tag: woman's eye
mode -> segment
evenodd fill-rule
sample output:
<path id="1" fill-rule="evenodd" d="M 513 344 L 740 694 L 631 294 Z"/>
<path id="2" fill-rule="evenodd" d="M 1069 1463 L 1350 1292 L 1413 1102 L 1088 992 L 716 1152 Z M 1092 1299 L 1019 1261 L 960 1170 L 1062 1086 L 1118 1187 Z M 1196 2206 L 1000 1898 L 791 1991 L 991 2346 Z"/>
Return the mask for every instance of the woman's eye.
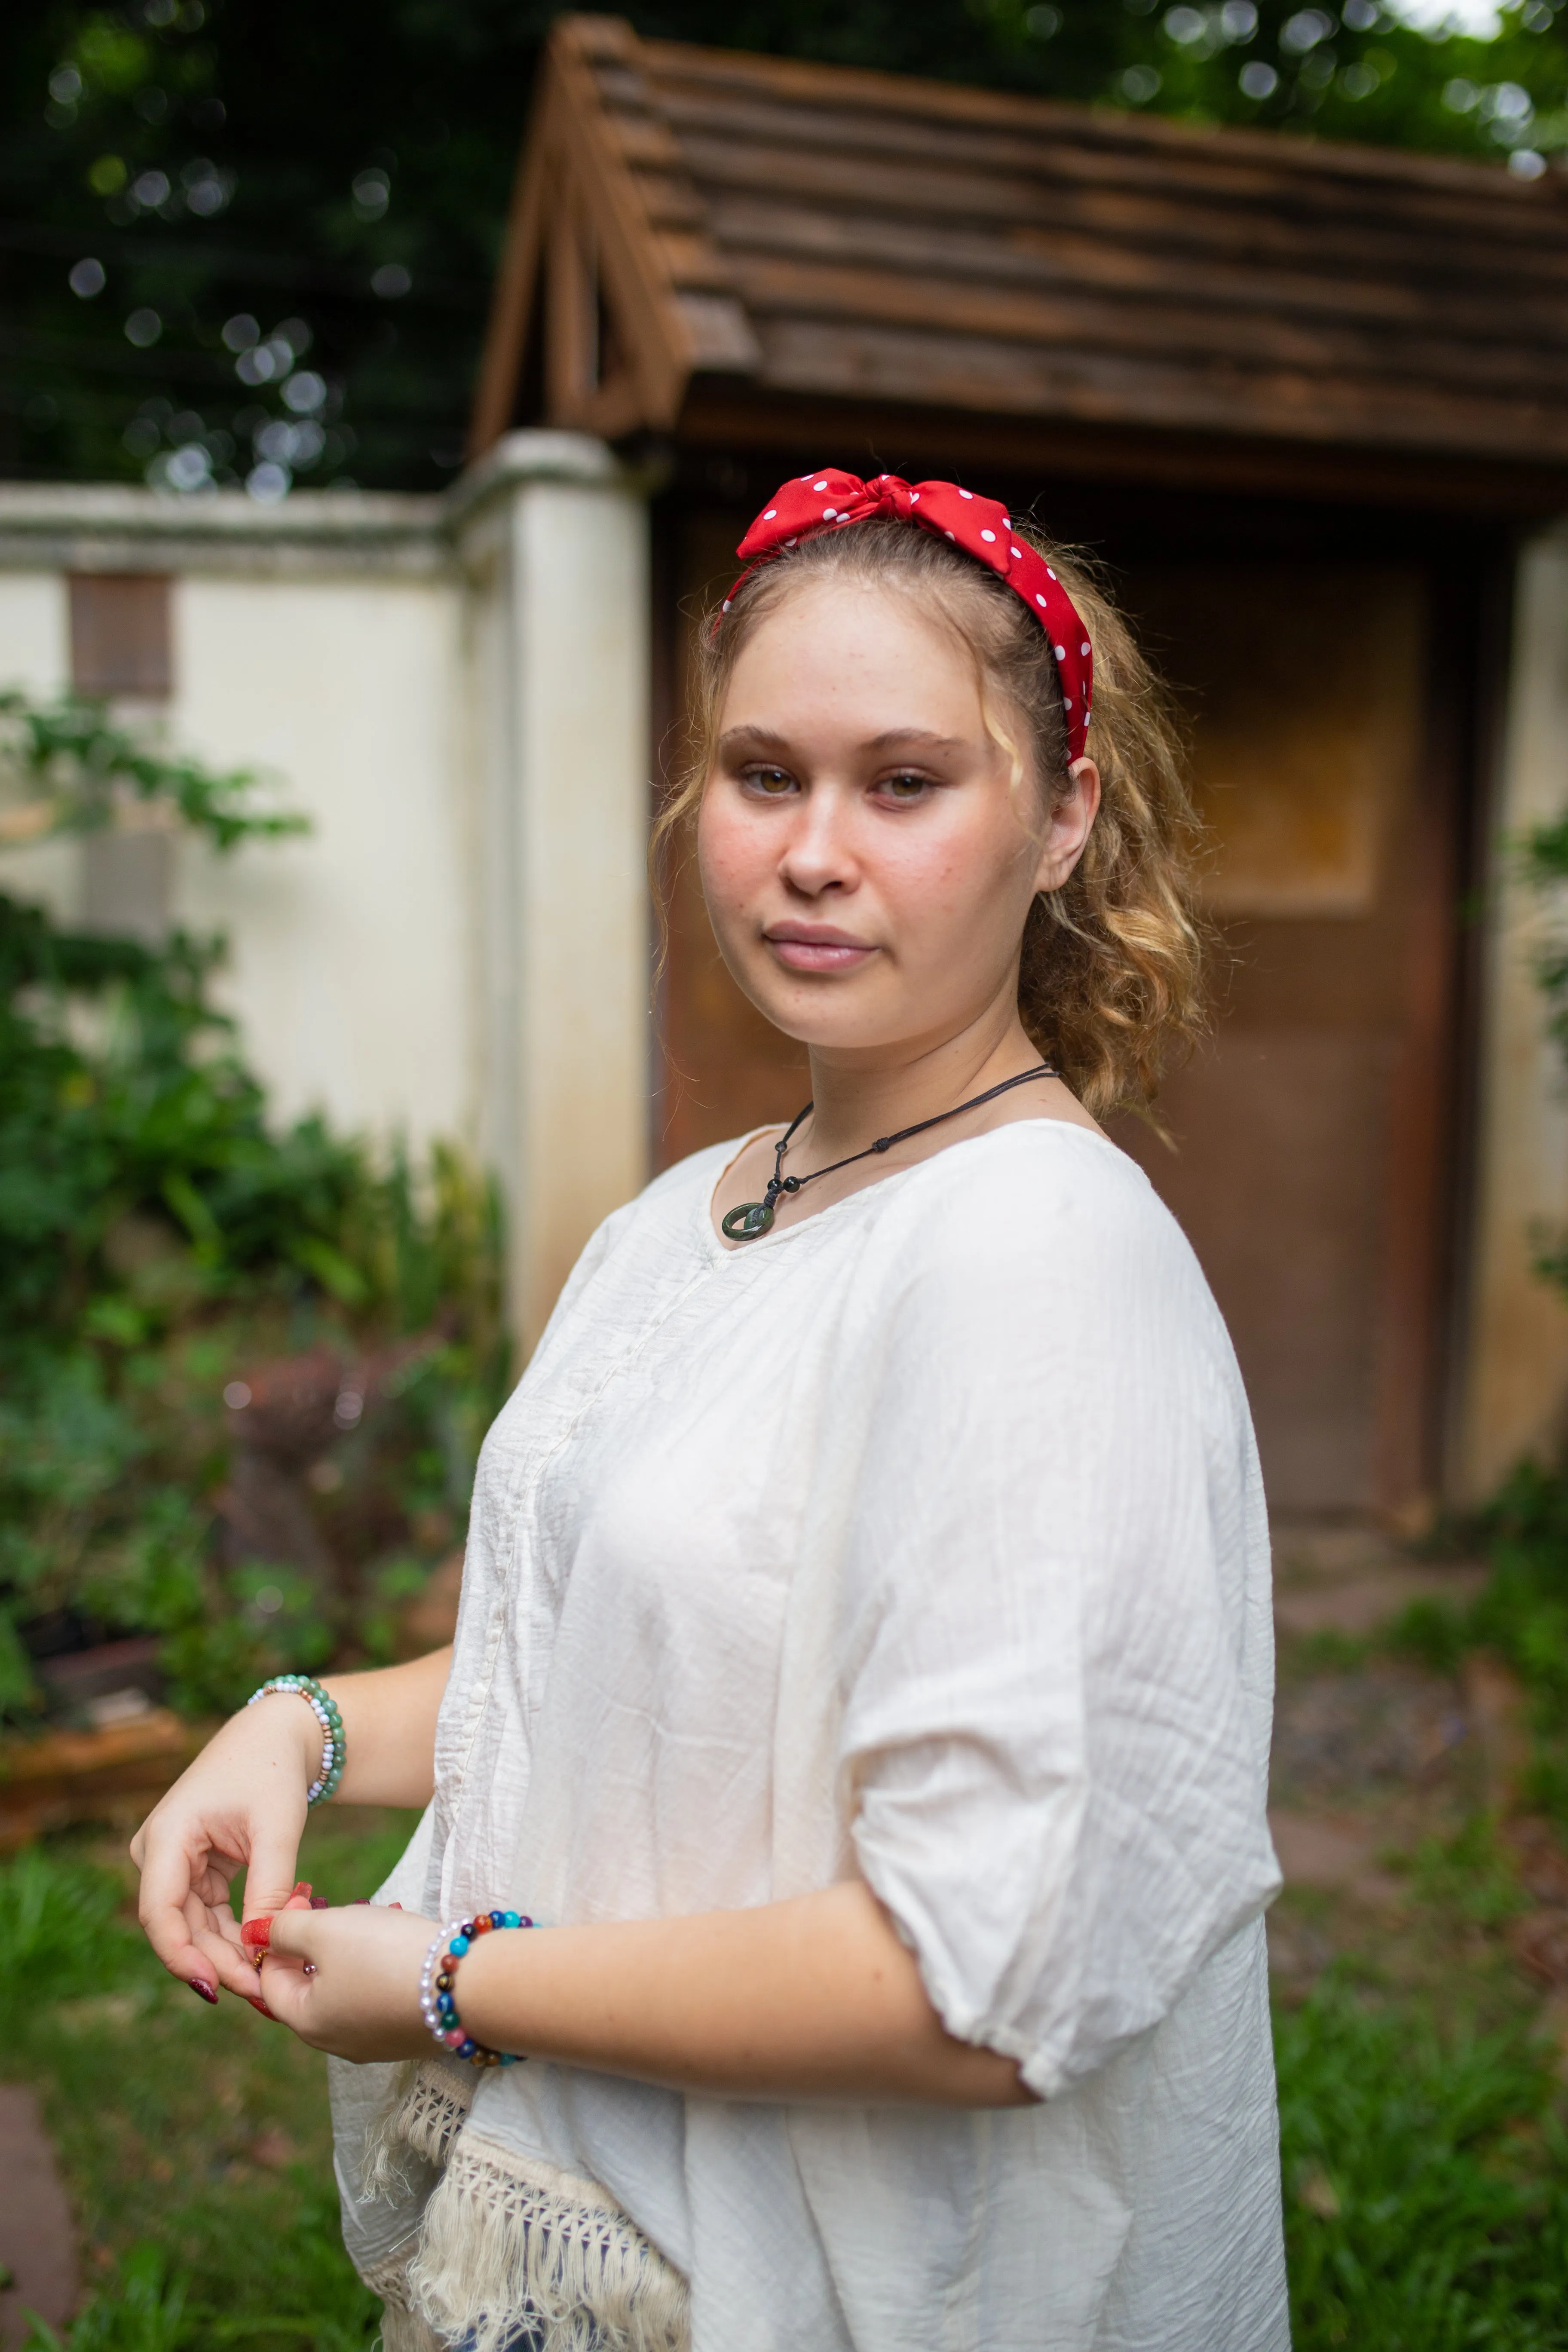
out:
<path id="1" fill-rule="evenodd" d="M 746 785 L 765 796 L 773 797 L 783 796 L 794 789 L 795 780 L 787 772 L 773 768 L 749 768 L 742 772 L 742 780 Z"/>
<path id="2" fill-rule="evenodd" d="M 899 774 L 882 780 L 878 789 L 886 797 L 896 803 L 910 803 L 925 796 L 930 789 L 930 779 L 917 774 Z"/>

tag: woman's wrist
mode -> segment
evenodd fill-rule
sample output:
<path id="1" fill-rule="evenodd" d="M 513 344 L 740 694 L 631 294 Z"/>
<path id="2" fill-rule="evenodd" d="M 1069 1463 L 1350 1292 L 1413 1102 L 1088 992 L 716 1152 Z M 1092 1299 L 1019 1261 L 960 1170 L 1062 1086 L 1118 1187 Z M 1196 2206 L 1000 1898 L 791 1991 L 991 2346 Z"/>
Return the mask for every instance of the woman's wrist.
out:
<path id="1" fill-rule="evenodd" d="M 473 1939 L 469 1949 L 461 1957 L 455 1993 L 458 2014 L 466 2035 L 480 2048 L 521 2055 L 528 2054 L 524 2024 L 526 1971 L 531 1948 L 538 1947 L 536 1935 L 489 1933 Z M 439 1947 L 447 1949 L 445 1930 Z"/>
<path id="2" fill-rule="evenodd" d="M 297 1698 L 309 1708 L 318 1726 L 322 1742 L 320 1764 L 306 1791 L 309 1807 L 330 1801 L 336 1793 L 344 1773 L 345 1741 L 342 1719 L 336 1702 L 322 1684 L 308 1675 L 291 1673 L 268 1679 L 253 1694 L 247 1705 L 254 1706 L 275 1695 Z"/>
<path id="3" fill-rule="evenodd" d="M 533 1928 L 533 1919 L 513 1908 L 481 1909 L 443 1928 L 429 1946 L 419 1981 L 420 2010 L 426 2028 L 438 2046 L 478 2066 L 510 2065 L 523 2053 L 478 2032 L 468 2021 L 469 1964 L 479 1953 L 498 1941 L 498 1931 Z M 459 2011 L 458 1978 L 462 1979 L 463 2011 Z"/>
<path id="4" fill-rule="evenodd" d="M 254 1696 L 230 1721 L 234 1727 L 258 1726 L 268 1747 L 278 1747 L 289 1758 L 290 1769 L 297 1757 L 301 1775 L 300 1792 L 303 1798 L 319 1773 L 323 1751 L 322 1730 L 312 1711 L 288 1691 L 274 1690 Z"/>

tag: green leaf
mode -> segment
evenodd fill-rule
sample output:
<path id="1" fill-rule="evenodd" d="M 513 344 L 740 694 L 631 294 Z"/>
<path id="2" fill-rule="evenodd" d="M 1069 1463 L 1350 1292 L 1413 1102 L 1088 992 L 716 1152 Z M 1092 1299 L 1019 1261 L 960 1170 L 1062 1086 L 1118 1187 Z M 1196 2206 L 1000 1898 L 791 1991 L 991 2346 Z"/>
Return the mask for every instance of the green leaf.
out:
<path id="1" fill-rule="evenodd" d="M 311 1275 L 333 1298 L 349 1307 L 363 1305 L 370 1295 L 368 1281 L 341 1252 L 318 1236 L 304 1234 L 291 1237 L 285 1245 L 289 1255 L 305 1271 Z"/>

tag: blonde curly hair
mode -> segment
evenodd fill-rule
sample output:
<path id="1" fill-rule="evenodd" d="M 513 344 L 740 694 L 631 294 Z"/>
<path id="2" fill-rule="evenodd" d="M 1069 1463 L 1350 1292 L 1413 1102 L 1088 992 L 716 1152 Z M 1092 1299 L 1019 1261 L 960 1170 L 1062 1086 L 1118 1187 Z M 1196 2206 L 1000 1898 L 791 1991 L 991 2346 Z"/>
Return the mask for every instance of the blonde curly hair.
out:
<path id="1" fill-rule="evenodd" d="M 1019 1016 L 1036 1049 L 1053 1061 L 1092 1116 L 1152 1106 L 1164 1068 L 1203 1029 L 1203 933 L 1193 887 L 1198 831 L 1185 782 L 1183 736 L 1171 701 L 1086 560 L 1015 521 L 1066 585 L 1093 646 L 1094 700 L 1087 749 L 1101 775 L 1101 806 L 1077 868 L 1061 889 L 1036 896 L 1023 934 L 1018 995 Z M 982 565 L 929 532 L 881 516 L 843 530 L 817 531 L 754 569 L 721 618 L 710 609 L 697 631 L 689 756 L 654 832 L 654 858 L 695 817 L 713 766 L 722 706 L 739 654 L 757 627 L 800 587 L 827 581 L 892 588 L 910 594 L 954 631 L 975 662 L 987 728 L 1012 760 L 1015 785 L 1030 777 L 1044 794 L 1068 788 L 1068 741 L 1060 685 L 1047 637 L 1017 596 Z"/>

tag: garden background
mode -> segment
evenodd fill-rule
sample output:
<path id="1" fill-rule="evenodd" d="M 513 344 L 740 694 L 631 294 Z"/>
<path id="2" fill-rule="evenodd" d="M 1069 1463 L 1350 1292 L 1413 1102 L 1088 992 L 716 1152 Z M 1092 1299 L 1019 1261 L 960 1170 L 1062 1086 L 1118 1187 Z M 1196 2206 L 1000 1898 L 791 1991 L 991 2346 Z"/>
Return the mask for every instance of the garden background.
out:
<path id="1" fill-rule="evenodd" d="M 277 1121 L 210 990 L 221 941 L 72 934 L 18 895 L 0 902 L 0 1682 L 14 1852 L 0 1866 L 0 2042 L 6 2077 L 37 2087 L 72 2201 L 89 2301 L 59 2339 L 79 2348 L 368 2345 L 375 2313 L 337 2248 L 320 2063 L 256 2018 L 188 2012 L 129 1926 L 123 1843 L 138 1801 L 108 1789 L 91 1818 L 51 1829 L 26 1759 L 155 1706 L 185 1741 L 272 1669 L 380 1663 L 440 1637 L 479 1438 L 514 1370 L 501 1318 L 500 1213 L 489 1175 L 448 1145 L 413 1165 L 395 1140 Z M 264 503 L 315 484 L 438 488 L 455 472 L 534 58 L 553 10 L 486 0 L 371 7 L 148 0 L 127 8 L 38 7 L 7 20 L 0 217 L 5 289 L 0 473 L 48 479 L 144 479 L 178 496 L 242 482 Z M 1369 1535 L 1283 1548 L 1278 1809 L 1299 1863 L 1273 1923 L 1296 2340 L 1385 2347 L 1568 2345 L 1568 1489 L 1548 1462 L 1523 1467 L 1489 1512 L 1402 1552 Z M 1121 0 L 899 7 L 634 7 L 637 30 L 1205 119 L 1491 157 L 1530 177 L 1568 152 L 1568 11 L 1531 0 L 1468 32 L 1372 5 L 1168 7 Z M 100 710 L 10 698 L 0 712 L 10 799 L 37 834 L 98 829 L 127 798 L 166 806 L 227 856 L 259 858 L 291 824 L 286 788 L 209 770 L 127 733 Z M 341 1812 L 312 1824 L 312 1874 L 332 1900 L 371 1891 L 406 1825 Z M 1568 876 L 1568 825 L 1519 846 L 1520 886 L 1553 895 Z M 1568 953 L 1547 950 L 1542 1013 L 1568 1041 Z M 1541 1236 L 1542 1280 L 1568 1282 L 1563 1244 Z M 0 2285 L 0 2320 L 21 2340 L 17 2298 Z"/>

